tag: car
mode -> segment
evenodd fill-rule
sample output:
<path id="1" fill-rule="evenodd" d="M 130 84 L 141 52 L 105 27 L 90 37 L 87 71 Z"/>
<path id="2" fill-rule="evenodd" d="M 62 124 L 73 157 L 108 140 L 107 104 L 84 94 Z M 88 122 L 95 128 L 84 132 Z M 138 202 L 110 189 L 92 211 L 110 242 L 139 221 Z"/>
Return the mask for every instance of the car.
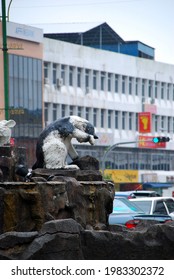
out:
<path id="1" fill-rule="evenodd" d="M 132 198 L 130 199 L 136 206 L 141 208 L 146 214 L 151 214 L 149 215 L 156 214 L 160 214 L 169 215 L 174 221 L 174 198 L 172 197 L 146 197 L 142 198 Z"/>
<path id="2" fill-rule="evenodd" d="M 164 223 L 172 220 L 170 216 L 168 215 L 160 215 L 162 214 L 156 215 L 151 215 L 147 214 L 140 208 L 137 205 L 126 198 L 122 197 L 117 197 L 115 196 L 113 203 L 113 211 L 109 216 L 109 220 L 108 218 L 109 225 L 122 225 L 126 227 L 127 228 L 135 228 L 141 220 L 155 220 L 159 222 L 160 223 Z"/>
<path id="3" fill-rule="evenodd" d="M 132 198 L 136 198 L 136 197 L 133 193 L 133 191 L 117 191 L 119 192 L 115 192 L 115 197 L 123 197 L 128 199 Z"/>
<path id="4" fill-rule="evenodd" d="M 115 192 L 115 196 L 121 197 L 125 197 L 129 199 L 139 197 L 157 197 L 161 196 L 155 191 L 145 190 L 134 190 L 130 191 L 121 191 Z"/>

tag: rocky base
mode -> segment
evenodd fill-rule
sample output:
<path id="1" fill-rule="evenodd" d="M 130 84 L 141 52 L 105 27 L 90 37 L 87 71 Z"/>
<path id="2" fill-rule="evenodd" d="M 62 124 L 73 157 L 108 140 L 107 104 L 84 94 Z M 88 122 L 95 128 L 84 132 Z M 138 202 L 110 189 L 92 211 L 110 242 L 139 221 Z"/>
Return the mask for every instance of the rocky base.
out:
<path id="1" fill-rule="evenodd" d="M 39 232 L 8 232 L 0 235 L 0 259 L 3 260 L 7 259 L 12 260 L 124 260 L 159 260 L 174 260 L 174 222 L 170 222 L 162 225 L 151 222 L 148 225 L 143 223 L 135 230 L 128 230 L 121 226 L 116 226 L 111 229 L 98 231 L 94 230 L 86 230 L 73 219 L 67 219 L 63 220 L 56 220 L 47 222 L 44 224 Z"/>
<path id="2" fill-rule="evenodd" d="M 143 221 L 133 230 L 129 230 L 121 226 L 108 226 L 108 217 L 112 210 L 115 189 L 113 183 L 104 181 L 100 172 L 98 161 L 90 157 L 85 157 L 75 162 L 82 170 L 57 170 L 37 169 L 32 172 L 28 182 L 22 181 L 9 181 L 9 178 L 13 178 L 16 160 L 12 159 L 6 163 L 2 156 L 0 163 L 0 178 L 2 182 L 0 184 L 0 260 L 124 260 L 148 260 L 174 260 L 174 222 L 169 222 L 165 224 L 158 224 L 154 221 Z M 9 159 L 12 150 L 6 149 L 9 153 Z M 24 170 L 25 175 L 28 173 Z"/>

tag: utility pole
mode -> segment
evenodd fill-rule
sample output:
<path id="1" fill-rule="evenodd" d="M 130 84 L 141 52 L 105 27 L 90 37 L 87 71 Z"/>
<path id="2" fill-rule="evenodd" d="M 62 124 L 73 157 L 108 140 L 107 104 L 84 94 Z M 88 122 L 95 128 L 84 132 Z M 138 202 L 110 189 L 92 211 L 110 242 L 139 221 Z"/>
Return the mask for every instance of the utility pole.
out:
<path id="1" fill-rule="evenodd" d="M 3 42 L 2 46 L 3 56 L 4 76 L 4 103 L 5 115 L 5 119 L 8 120 L 9 118 L 9 89 L 8 72 L 8 53 L 7 42 L 6 25 L 6 5 L 5 0 L 1 0 L 2 6 L 2 26 Z"/>

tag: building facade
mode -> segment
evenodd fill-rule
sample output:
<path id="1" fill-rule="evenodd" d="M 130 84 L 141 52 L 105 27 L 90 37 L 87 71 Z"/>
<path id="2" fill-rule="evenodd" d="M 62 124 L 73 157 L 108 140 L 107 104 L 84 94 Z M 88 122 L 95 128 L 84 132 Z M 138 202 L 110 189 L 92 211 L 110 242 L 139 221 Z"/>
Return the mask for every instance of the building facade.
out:
<path id="1" fill-rule="evenodd" d="M 43 31 L 40 29 L 16 23 L 7 22 L 7 37 L 8 59 L 9 86 L 8 99 L 8 111 L 9 119 L 12 119 L 16 121 L 16 125 L 13 129 L 12 134 L 15 140 L 16 145 L 22 146 L 26 147 L 28 163 L 31 165 L 35 156 L 35 147 L 37 138 L 43 127 L 43 118 L 42 114 L 43 102 Z M 1 50 L 0 54 L 0 121 L 5 118 L 4 90 L 3 73 L 3 53 Z M 0 23 L 0 37 L 2 37 L 2 33 L 1 22 Z M 1 42 L 1 48 L 2 50 L 2 40 Z"/>
<path id="2" fill-rule="evenodd" d="M 148 173 L 154 173 L 155 171 L 164 170 L 169 173 L 174 169 L 173 152 L 174 145 L 173 141 L 174 121 L 174 65 L 165 64 L 151 60 L 99 49 L 79 45 L 48 38 L 44 38 L 44 87 L 45 125 L 58 118 L 68 115 L 77 115 L 85 118 L 95 125 L 99 138 L 94 147 L 75 144 L 81 156 L 88 153 L 100 159 L 101 164 L 104 153 L 107 147 L 118 143 L 117 149 L 108 154 L 103 167 L 113 169 L 137 169 L 141 170 L 139 180 L 142 180 L 142 175 Z M 164 148 L 149 149 L 148 145 L 144 147 L 139 146 L 140 135 L 146 138 L 159 135 L 163 135 L 171 137 L 171 141 L 167 143 Z M 139 121 L 138 117 L 141 112 L 151 113 L 151 118 L 152 124 L 150 132 L 144 134 L 139 132 Z"/>

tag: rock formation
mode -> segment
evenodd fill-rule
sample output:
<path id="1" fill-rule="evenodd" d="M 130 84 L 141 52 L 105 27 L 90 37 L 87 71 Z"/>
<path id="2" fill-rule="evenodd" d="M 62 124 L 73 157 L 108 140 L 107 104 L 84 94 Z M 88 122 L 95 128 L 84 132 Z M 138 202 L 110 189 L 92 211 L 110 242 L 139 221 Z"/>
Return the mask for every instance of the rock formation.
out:
<path id="1" fill-rule="evenodd" d="M 4 178 L 4 160 L 0 161 L 2 169 L 0 187 L 0 260 L 66 260 L 97 260 L 148 259 L 154 260 L 159 259 L 170 260 L 174 259 L 174 222 L 169 222 L 165 224 L 158 224 L 154 221 L 143 221 L 133 230 L 127 229 L 123 226 L 108 226 L 108 216 L 112 211 L 112 207 L 114 195 L 114 183 L 103 180 L 102 175 L 99 170 L 99 162 L 95 159 L 89 156 L 76 160 L 75 164 L 81 169 L 70 170 L 58 169 L 60 170 L 36 169 L 32 171 L 28 183 L 16 176 L 14 181 L 9 181 L 8 178 L 14 178 L 14 164 L 20 161 L 11 160 L 8 166 L 6 176 Z"/>
<path id="2" fill-rule="evenodd" d="M 105 230 L 89 230 L 85 229 L 73 219 L 68 219 L 51 220 L 43 224 L 43 225 L 39 232 L 35 231 L 29 232 L 7 232 L 0 235 L 0 259 L 3 260 L 72 260 L 145 260 L 174 260 L 174 222 L 169 222 L 165 224 L 158 224 L 154 221 L 148 221 L 148 224 L 143 220 L 136 230 L 129 230 L 121 226 L 114 226 Z"/>

